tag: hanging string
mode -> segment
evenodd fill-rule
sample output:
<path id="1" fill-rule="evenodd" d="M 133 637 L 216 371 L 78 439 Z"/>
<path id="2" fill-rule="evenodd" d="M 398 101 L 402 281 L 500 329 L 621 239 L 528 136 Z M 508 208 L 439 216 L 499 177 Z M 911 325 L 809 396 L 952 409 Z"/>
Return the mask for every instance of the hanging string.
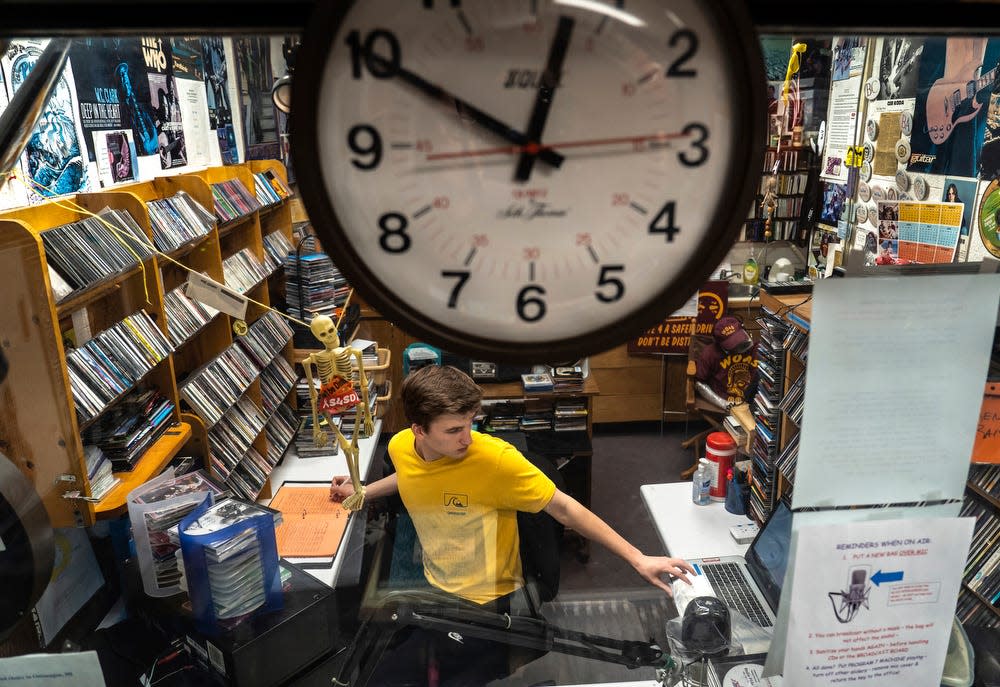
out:
<path id="1" fill-rule="evenodd" d="M 73 212 L 77 212 L 95 218 L 108 228 L 116 239 L 137 259 L 142 272 L 146 303 L 152 305 L 149 299 L 147 276 L 144 263 L 135 252 L 122 237 L 120 229 L 116 227 L 99 215 L 71 200 L 61 201 L 57 199 L 50 199 L 51 202 L 61 208 Z M 137 237 L 129 234 L 129 238 L 134 238 L 150 249 L 152 253 L 172 263 L 191 274 L 201 274 L 169 255 L 158 250 L 151 240 L 143 234 Z M 248 302 L 307 328 L 310 324 L 251 298 L 245 294 L 241 294 Z M 29 178 L 28 182 L 39 191 L 40 196 L 49 191 Z M 15 175 L 11 175 L 11 179 L 17 179 Z M 64 206 L 63 201 L 69 204 Z M 346 301 L 344 307 L 346 311 Z"/>

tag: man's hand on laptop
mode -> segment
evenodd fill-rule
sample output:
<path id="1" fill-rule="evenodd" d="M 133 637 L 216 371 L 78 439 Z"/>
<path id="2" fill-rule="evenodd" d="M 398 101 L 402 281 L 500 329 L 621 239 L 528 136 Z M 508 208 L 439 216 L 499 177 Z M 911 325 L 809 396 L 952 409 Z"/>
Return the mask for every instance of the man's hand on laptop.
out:
<path id="1" fill-rule="evenodd" d="M 692 584 L 685 573 L 695 574 L 693 567 L 683 559 L 666 557 L 655 557 L 643 555 L 633 564 L 638 574 L 651 584 L 664 590 L 668 595 L 672 596 L 672 590 L 668 583 L 663 581 L 662 576 L 665 574 L 681 580 L 688 584 Z"/>

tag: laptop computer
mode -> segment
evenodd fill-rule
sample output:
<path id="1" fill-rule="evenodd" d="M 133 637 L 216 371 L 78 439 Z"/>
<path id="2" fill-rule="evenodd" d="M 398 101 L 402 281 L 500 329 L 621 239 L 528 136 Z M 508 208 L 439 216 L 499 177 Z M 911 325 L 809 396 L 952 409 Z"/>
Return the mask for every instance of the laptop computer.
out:
<path id="1" fill-rule="evenodd" d="M 705 595 L 714 595 L 726 602 L 727 606 L 734 608 L 761 627 L 773 627 L 789 556 L 792 514 L 784 502 L 779 502 L 751 544 L 745 556 L 708 557 L 688 560 L 697 572 L 693 588 L 678 580 L 674 582 L 675 598 Z"/>

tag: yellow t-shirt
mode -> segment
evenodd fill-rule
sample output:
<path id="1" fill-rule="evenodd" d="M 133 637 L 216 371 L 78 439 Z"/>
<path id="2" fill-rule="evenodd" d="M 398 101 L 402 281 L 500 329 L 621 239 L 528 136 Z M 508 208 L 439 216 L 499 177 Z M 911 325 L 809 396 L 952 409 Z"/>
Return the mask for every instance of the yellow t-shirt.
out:
<path id="1" fill-rule="evenodd" d="M 515 447 L 493 436 L 472 432 L 473 441 L 463 458 L 442 457 L 427 463 L 415 452 L 413 432 L 408 429 L 399 432 L 389 442 L 388 451 L 397 473 L 400 496 L 410 514 L 423 549 L 424 572 L 428 581 L 436 587 L 480 604 L 510 593 L 523 586 L 516 515 L 517 511 L 538 512 L 548 504 L 555 492 L 555 484 L 524 457 Z"/>

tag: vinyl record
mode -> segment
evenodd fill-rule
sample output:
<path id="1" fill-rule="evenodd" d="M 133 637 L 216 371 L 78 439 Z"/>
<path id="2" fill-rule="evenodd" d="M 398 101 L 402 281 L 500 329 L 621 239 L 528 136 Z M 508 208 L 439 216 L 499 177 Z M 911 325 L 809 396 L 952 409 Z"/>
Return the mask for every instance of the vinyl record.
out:
<path id="1" fill-rule="evenodd" d="M 982 197 L 978 214 L 978 224 L 981 241 L 993 257 L 1000 257 L 1000 183 L 996 180 L 992 180 L 988 186 Z"/>
<path id="2" fill-rule="evenodd" d="M 0 543 L 0 588 L 3 592 L 0 596 L 0 643 L 4 640 L 15 626 L 27 615 L 41 596 L 51 578 L 55 556 L 53 534 L 45 507 L 32 485 L 16 466 L 0 453 Z"/>

